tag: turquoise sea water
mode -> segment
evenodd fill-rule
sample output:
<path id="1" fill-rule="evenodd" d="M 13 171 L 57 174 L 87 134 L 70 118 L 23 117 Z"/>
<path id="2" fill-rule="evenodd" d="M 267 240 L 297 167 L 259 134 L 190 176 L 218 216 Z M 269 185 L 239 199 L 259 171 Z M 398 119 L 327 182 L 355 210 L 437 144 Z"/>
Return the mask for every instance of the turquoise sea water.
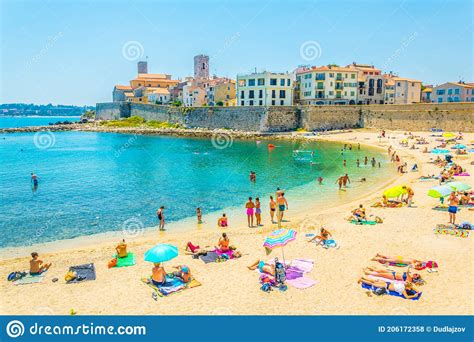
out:
<path id="1" fill-rule="evenodd" d="M 85 132 L 60 132 L 55 133 L 20 133 L 0 135 L 0 233 L 0 247 L 25 245 L 122 229 L 128 224 L 138 224 L 147 227 L 157 225 L 155 213 L 159 206 L 164 205 L 168 222 L 194 216 L 196 207 L 202 207 L 205 214 L 233 206 L 243 206 L 248 196 L 262 197 L 262 210 L 267 210 L 268 197 L 278 187 L 287 190 L 300 187 L 304 195 L 312 197 L 316 203 L 339 193 L 334 183 L 339 175 L 348 171 L 357 189 L 356 179 L 369 176 L 370 181 L 387 176 L 385 156 L 371 150 L 346 152 L 344 158 L 341 154 L 341 144 L 327 143 L 308 143 L 281 141 L 221 141 L 217 149 L 211 139 L 200 139 Z M 355 167 L 355 159 L 367 155 L 382 161 L 382 168 Z M 294 149 L 315 150 L 314 164 L 293 160 Z M 34 192 L 30 182 L 30 172 L 35 172 L 39 178 L 39 186 Z M 316 187 L 315 177 L 324 176 L 326 187 Z M 250 170 L 257 172 L 257 183 L 250 183 L 248 177 Z M 269 142 L 278 146 L 271 151 L 266 147 Z M 342 167 L 343 158 L 347 159 L 347 168 Z M 303 188 L 310 183 L 312 188 Z"/>
<path id="2" fill-rule="evenodd" d="M 48 117 L 42 116 L 0 116 L 0 128 L 11 128 L 22 127 L 35 126 L 48 125 L 51 123 L 55 123 L 59 121 L 63 122 L 64 121 L 76 122 L 80 120 L 80 117 L 76 116 L 52 116 Z"/>

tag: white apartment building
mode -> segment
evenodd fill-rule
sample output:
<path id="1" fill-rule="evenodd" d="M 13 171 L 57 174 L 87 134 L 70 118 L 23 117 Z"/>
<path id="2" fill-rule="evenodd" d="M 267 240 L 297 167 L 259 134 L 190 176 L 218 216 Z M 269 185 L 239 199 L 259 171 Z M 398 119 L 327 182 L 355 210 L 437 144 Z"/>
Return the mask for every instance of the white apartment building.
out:
<path id="1" fill-rule="evenodd" d="M 297 87 L 299 92 L 300 104 L 305 105 L 350 104 L 357 104 L 358 76 L 358 71 L 353 69 L 335 66 L 329 66 L 313 67 L 308 68 L 301 68 L 296 71 L 296 75 Z"/>
<path id="2" fill-rule="evenodd" d="M 384 78 L 394 80 L 394 92 L 395 90 L 394 99 L 394 104 L 402 104 L 421 103 L 421 86 L 422 82 L 418 80 L 411 79 L 399 77 L 392 74 L 384 75 Z"/>
<path id="3" fill-rule="evenodd" d="M 279 73 L 264 72 L 260 73 L 255 73 L 237 76 L 237 106 L 289 106 L 293 104 L 294 80 L 294 75 L 289 73 Z"/>

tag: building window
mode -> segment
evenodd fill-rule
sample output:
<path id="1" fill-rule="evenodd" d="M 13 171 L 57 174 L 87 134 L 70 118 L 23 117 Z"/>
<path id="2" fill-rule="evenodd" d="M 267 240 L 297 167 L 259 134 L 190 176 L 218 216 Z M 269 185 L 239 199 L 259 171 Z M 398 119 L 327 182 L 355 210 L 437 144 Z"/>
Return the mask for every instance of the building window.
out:
<path id="1" fill-rule="evenodd" d="M 250 90 L 249 93 L 249 98 L 252 99 L 254 98 L 254 90 Z"/>
<path id="2" fill-rule="evenodd" d="M 273 78 L 271 79 L 270 80 L 270 85 L 272 86 L 276 86 L 277 84 L 277 79 Z"/>
<path id="3" fill-rule="evenodd" d="M 452 88 L 448 89 L 448 95 L 451 95 L 452 93 L 452 89 L 450 89 Z"/>
<path id="4" fill-rule="evenodd" d="M 241 106 L 244 106 L 244 101 L 241 101 Z"/>
<path id="5" fill-rule="evenodd" d="M 460 90 L 461 89 L 457 88 L 455 89 L 454 90 L 454 94 L 459 95 L 460 94 Z"/>
<path id="6" fill-rule="evenodd" d="M 262 106 L 263 105 L 263 101 L 261 100 L 259 100 L 259 105 Z"/>
<path id="7" fill-rule="evenodd" d="M 438 103 L 442 103 L 443 102 L 443 98 L 442 97 L 438 97 L 437 101 Z"/>
<path id="8" fill-rule="evenodd" d="M 248 86 L 255 86 L 255 79 L 249 79 L 248 82 Z"/>
<path id="9" fill-rule="evenodd" d="M 283 98 L 287 97 L 286 96 L 286 91 L 284 90 L 280 90 L 279 95 L 280 99 Z"/>
<path id="10" fill-rule="evenodd" d="M 443 89 L 438 89 L 436 92 L 437 95 L 444 95 L 445 94 L 445 90 Z"/>
<path id="11" fill-rule="evenodd" d="M 276 98 L 276 91 L 274 90 L 272 90 L 272 98 Z"/>
<path id="12" fill-rule="evenodd" d="M 258 86 L 262 86 L 265 85 L 265 79 L 263 78 L 259 78 L 258 81 Z"/>
<path id="13" fill-rule="evenodd" d="M 259 90 L 259 98 L 263 98 L 263 90 Z"/>
<path id="14" fill-rule="evenodd" d="M 245 98 L 243 89 L 241 92 L 241 94 L 240 98 L 243 99 Z"/>
<path id="15" fill-rule="evenodd" d="M 281 79 L 280 82 L 280 86 L 285 86 L 285 79 Z"/>
<path id="16" fill-rule="evenodd" d="M 284 100 L 280 100 L 280 105 L 284 106 L 282 105 L 284 105 Z"/>
<path id="17" fill-rule="evenodd" d="M 291 80 L 289 79 L 287 79 L 287 86 L 290 86 L 291 84 Z"/>
<path id="18" fill-rule="evenodd" d="M 275 100 L 272 100 L 271 103 L 274 107 L 275 104 Z"/>
<path id="19" fill-rule="evenodd" d="M 354 79 L 355 79 L 355 74 L 351 74 L 351 78 Z"/>
<path id="20" fill-rule="evenodd" d="M 250 100 L 249 103 L 250 106 L 253 106 L 254 102 L 253 100 Z"/>
<path id="21" fill-rule="evenodd" d="M 329 77 L 332 78 L 334 78 L 334 73 L 329 73 Z"/>
<path id="22" fill-rule="evenodd" d="M 399 83 L 398 81 L 397 86 L 400 87 L 401 85 L 400 81 Z"/>

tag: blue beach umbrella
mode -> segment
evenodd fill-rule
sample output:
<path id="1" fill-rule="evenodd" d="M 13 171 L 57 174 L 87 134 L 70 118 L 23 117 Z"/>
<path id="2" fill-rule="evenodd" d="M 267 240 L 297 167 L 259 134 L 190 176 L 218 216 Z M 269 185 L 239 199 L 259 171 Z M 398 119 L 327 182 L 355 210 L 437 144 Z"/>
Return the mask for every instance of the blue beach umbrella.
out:
<path id="1" fill-rule="evenodd" d="M 178 256 L 178 248 L 175 246 L 167 244 L 158 244 L 146 252 L 144 256 L 144 260 L 154 263 L 158 263 L 168 261 Z"/>
<path id="2" fill-rule="evenodd" d="M 438 149 L 436 148 L 432 150 L 431 153 L 434 154 L 448 154 L 449 152 L 449 150 L 443 149 Z"/>

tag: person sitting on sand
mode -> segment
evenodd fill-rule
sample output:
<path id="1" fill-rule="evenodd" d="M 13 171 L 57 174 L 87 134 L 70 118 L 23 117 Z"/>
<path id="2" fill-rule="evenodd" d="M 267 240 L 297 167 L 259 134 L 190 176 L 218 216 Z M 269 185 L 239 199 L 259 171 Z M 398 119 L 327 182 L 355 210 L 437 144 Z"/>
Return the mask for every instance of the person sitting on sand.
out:
<path id="1" fill-rule="evenodd" d="M 153 285 L 158 286 L 162 286 L 165 284 L 166 280 L 166 272 L 161 264 L 162 263 L 154 263 L 154 266 L 152 270 L 152 274 L 151 281 Z"/>
<path id="2" fill-rule="evenodd" d="M 177 271 L 173 272 L 174 276 L 180 279 L 181 280 L 185 283 L 187 283 L 191 281 L 191 273 L 189 267 L 185 265 L 179 265 L 173 267 L 177 269 Z"/>
<path id="3" fill-rule="evenodd" d="M 30 274 L 33 275 L 37 275 L 41 274 L 46 271 L 51 267 L 51 263 L 47 264 L 43 263 L 43 261 L 39 259 L 39 256 L 37 252 L 30 253 L 32 258 L 30 261 Z"/>
<path id="4" fill-rule="evenodd" d="M 362 283 L 378 288 L 384 288 L 387 290 L 396 292 L 400 295 L 407 299 L 415 298 L 420 296 L 420 292 L 416 291 L 413 286 L 411 282 L 406 282 L 405 284 L 401 283 L 393 283 L 387 282 L 380 280 L 375 280 L 363 277 L 358 280 L 358 283 Z M 408 291 L 414 294 L 408 294 L 407 290 Z"/>
<path id="5" fill-rule="evenodd" d="M 332 237 L 332 234 L 324 228 L 322 227 L 321 226 L 320 235 L 314 237 L 307 242 L 316 242 L 318 246 L 320 244 L 324 246 L 326 241 L 330 238 L 328 237 Z"/>
<path id="6" fill-rule="evenodd" d="M 369 267 L 363 270 L 365 274 L 379 277 L 383 278 L 396 280 L 401 281 L 415 283 L 419 283 L 423 281 L 420 275 L 416 273 L 410 274 L 410 266 L 406 272 L 392 272 L 385 269 L 380 269 Z"/>
<path id="7" fill-rule="evenodd" d="M 219 239 L 218 243 L 218 247 L 216 247 L 220 252 L 225 253 L 229 251 L 230 250 L 229 245 L 229 239 L 226 233 L 223 233 L 221 238 Z"/>
<path id="8" fill-rule="evenodd" d="M 125 239 L 124 239 L 115 247 L 116 253 L 118 258 L 123 258 L 128 256 L 127 248 L 127 244 L 125 243 Z"/>
<path id="9" fill-rule="evenodd" d="M 218 227 L 227 227 L 228 225 L 228 223 L 227 218 L 225 213 L 223 213 L 221 218 L 219 218 L 217 223 L 218 225 Z"/>
<path id="10" fill-rule="evenodd" d="M 355 209 L 351 212 L 353 216 L 349 217 L 349 221 L 355 220 L 353 221 L 361 222 L 362 220 L 367 221 L 367 218 L 365 209 L 361 203 L 358 208 Z"/>
<path id="11" fill-rule="evenodd" d="M 264 262 L 263 260 L 258 260 L 248 267 L 249 270 L 255 270 L 258 268 L 260 272 L 261 273 L 265 273 L 274 276 L 275 274 L 275 266 Z"/>

